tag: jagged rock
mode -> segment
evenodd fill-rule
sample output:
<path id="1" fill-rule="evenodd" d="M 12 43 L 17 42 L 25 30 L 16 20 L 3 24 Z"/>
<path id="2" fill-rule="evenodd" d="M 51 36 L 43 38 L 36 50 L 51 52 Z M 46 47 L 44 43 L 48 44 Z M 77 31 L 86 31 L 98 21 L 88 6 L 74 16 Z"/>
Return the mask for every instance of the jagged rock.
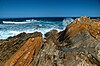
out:
<path id="1" fill-rule="evenodd" d="M 56 30 L 50 30 L 52 31 L 48 32 L 45 34 L 47 42 L 50 44 L 49 42 L 53 43 L 57 45 L 58 41 L 57 42 L 58 35 L 58 31 Z"/>
<path id="2" fill-rule="evenodd" d="M 88 32 L 90 33 L 92 37 L 96 38 L 100 36 L 100 22 L 91 22 L 91 20 L 90 19 L 85 17 L 78 18 L 79 21 L 78 22 L 76 18 L 75 21 L 74 21 L 66 27 L 66 28 L 59 37 L 59 41 L 61 42 L 62 41 L 66 38 L 66 39 L 72 37 L 76 35 L 80 32 L 84 30 L 90 31 Z M 77 23 L 76 24 L 76 22 L 77 22 Z"/>
<path id="3" fill-rule="evenodd" d="M 91 22 L 90 18 L 87 18 L 85 15 L 84 17 L 78 18 L 75 19 L 74 23 L 82 23 L 80 24 L 84 23 L 88 23 L 87 24 Z"/>
<path id="4" fill-rule="evenodd" d="M 43 40 L 42 35 L 40 32 L 37 32 L 30 34 L 23 33 L 19 35 L 18 34 L 16 39 L 16 36 L 12 37 L 6 40 L 1 41 L 0 44 L 0 61 L 1 65 L 8 66 L 100 66 L 100 22 L 99 22 L 95 20 L 89 19 L 91 18 L 84 17 L 78 18 L 67 26 L 66 29 L 58 33 L 58 31 L 54 30 L 51 31 L 45 34 L 46 37 Z M 16 50 L 15 49 L 16 46 L 18 46 Z M 20 38 L 22 37 L 23 39 Z M 12 49 L 14 50 L 9 50 Z M 19 40 L 21 41 L 18 41 Z"/>
<path id="5" fill-rule="evenodd" d="M 54 34 L 50 33 L 50 32 L 46 34 L 46 39 L 49 36 L 51 36 L 51 37 L 49 37 L 41 49 L 42 50 L 38 52 L 40 53 L 38 53 L 30 66 L 34 65 L 35 66 L 48 66 L 46 65 L 53 66 L 98 66 L 100 65 L 100 61 L 98 60 L 99 58 L 99 53 L 95 53 L 98 51 L 94 49 L 96 48 L 94 47 L 98 46 L 96 45 L 100 43 L 98 40 L 96 40 L 95 36 L 92 35 L 89 30 L 83 23 L 86 22 L 87 19 L 89 20 L 87 22 L 92 21 L 85 17 L 85 22 L 84 19 L 82 16 L 82 18 L 83 20 L 82 19 L 83 22 L 80 22 L 74 25 L 73 24 L 72 22 L 70 25 L 66 26 L 70 28 L 67 28 L 63 31 L 59 33 L 60 36 L 57 35 L 55 31 Z M 64 46 L 61 46 L 58 48 L 60 49 L 56 48 L 58 46 L 54 43 L 67 44 L 63 47 Z M 58 39 L 59 42 L 57 42 L 57 38 L 53 38 L 55 39 L 51 38 L 55 36 L 54 35 L 58 36 L 59 37 Z M 85 24 L 89 24 L 91 23 L 87 23 Z M 94 26 L 93 29 L 95 29 Z M 73 30 L 75 29 L 76 31 Z M 50 35 L 52 34 L 52 35 L 52 36 Z"/>
<path id="6" fill-rule="evenodd" d="M 61 47 L 60 49 L 63 51 L 71 51 L 69 50 L 74 51 L 75 49 L 79 50 L 80 47 L 81 49 L 80 53 L 81 52 L 84 51 L 85 48 L 85 50 L 88 54 L 86 56 L 90 55 L 92 56 L 87 58 L 92 61 L 90 61 L 90 62 L 98 66 L 99 64 L 100 66 L 100 59 L 99 61 L 100 57 L 100 52 L 99 54 L 100 51 L 99 50 L 95 50 L 96 47 L 100 45 L 100 37 L 99 39 L 100 35 L 100 24 L 99 26 L 100 22 L 92 22 L 89 18 L 85 17 L 82 17 L 75 20 L 75 21 L 68 25 L 64 31 L 63 30 L 61 34 L 60 32 L 60 35 L 58 39 L 61 45 L 62 44 L 67 44 L 65 46 L 67 47 Z M 93 59 L 94 57 L 95 59 L 96 60 Z"/>
<path id="7" fill-rule="evenodd" d="M 42 38 L 41 37 L 38 37 L 34 38 L 29 38 L 23 46 L 10 58 L 4 65 L 5 66 L 29 66 L 29 65 L 32 60 L 32 58 L 33 58 L 35 53 L 40 49 L 42 42 Z"/>
<path id="8" fill-rule="evenodd" d="M 58 31 L 56 30 L 51 30 L 51 31 L 46 33 L 45 36 L 48 37 L 52 35 L 57 35 L 58 33 Z"/>
<path id="9" fill-rule="evenodd" d="M 30 36 L 33 37 L 38 37 L 38 36 L 42 37 L 42 33 L 40 32 L 35 32 Z"/>
<path id="10" fill-rule="evenodd" d="M 43 35 L 40 32 L 35 32 L 35 33 L 28 33 L 28 34 L 27 33 L 22 33 L 17 35 L 17 36 L 14 36 L 14 37 L 9 37 L 8 39 L 5 40 L 2 40 L 0 41 L 0 58 L 3 58 L 0 60 L 0 66 L 2 66 L 4 62 L 5 63 L 15 52 L 23 46 L 24 43 L 28 40 L 28 38 L 32 37 L 33 38 L 37 36 L 37 37 Z M 36 34 L 36 33 L 38 33 Z M 38 35 L 37 35 L 38 34 Z M 34 35 L 34 36 L 33 36 Z"/>
<path id="11" fill-rule="evenodd" d="M 20 38 L 24 40 L 25 39 L 31 36 L 33 33 L 27 33 L 23 32 L 17 35 L 12 37 L 9 37 L 5 40 L 7 41 L 12 40 L 18 38 L 16 39 L 20 39 Z"/>

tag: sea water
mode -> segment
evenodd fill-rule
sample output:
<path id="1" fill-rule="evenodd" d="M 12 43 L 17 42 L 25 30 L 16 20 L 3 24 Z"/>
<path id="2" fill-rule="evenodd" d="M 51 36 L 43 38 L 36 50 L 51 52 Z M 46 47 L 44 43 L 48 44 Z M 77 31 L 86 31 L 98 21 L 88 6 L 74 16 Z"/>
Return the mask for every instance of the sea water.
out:
<path id="1" fill-rule="evenodd" d="M 66 23 L 65 24 L 63 23 L 63 21 L 9 22 L 8 23 L 0 24 L 0 39 L 5 39 L 11 36 L 14 36 L 20 33 L 22 33 L 22 32 L 26 32 L 26 33 L 33 33 L 33 32 L 36 32 L 36 31 L 41 32 L 42 34 L 45 34 L 46 32 L 49 32 L 51 30 L 55 29 L 55 30 L 62 31 L 66 27 L 65 24 L 67 25 Z M 64 25 L 63 25 L 64 24 Z"/>

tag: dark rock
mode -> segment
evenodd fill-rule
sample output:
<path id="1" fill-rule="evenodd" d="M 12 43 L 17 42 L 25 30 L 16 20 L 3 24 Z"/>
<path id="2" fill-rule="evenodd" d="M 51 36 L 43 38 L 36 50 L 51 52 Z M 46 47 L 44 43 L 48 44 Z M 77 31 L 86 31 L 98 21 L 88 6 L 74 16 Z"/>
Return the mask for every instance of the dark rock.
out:
<path id="1" fill-rule="evenodd" d="M 58 31 L 56 30 L 51 30 L 51 31 L 46 33 L 45 36 L 47 37 L 58 34 Z"/>
<path id="2" fill-rule="evenodd" d="M 35 32 L 30 36 L 33 37 L 39 37 L 37 36 L 42 37 L 42 33 L 40 32 Z"/>
<path id="3" fill-rule="evenodd" d="M 56 30 L 51 30 L 51 31 L 46 33 L 45 36 L 46 36 L 46 40 L 49 42 L 51 42 L 57 45 L 58 41 L 57 42 L 58 35 L 58 31 Z"/>

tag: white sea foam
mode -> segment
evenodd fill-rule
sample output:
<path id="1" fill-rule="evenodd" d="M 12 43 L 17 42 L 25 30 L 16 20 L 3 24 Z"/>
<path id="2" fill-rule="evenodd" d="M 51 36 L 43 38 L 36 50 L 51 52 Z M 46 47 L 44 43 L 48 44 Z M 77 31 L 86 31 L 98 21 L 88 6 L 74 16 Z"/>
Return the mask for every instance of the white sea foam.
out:
<path id="1" fill-rule="evenodd" d="M 20 33 L 21 32 L 15 31 L 0 31 L 0 39 L 4 39 L 10 36 L 14 36 Z"/>
<path id="2" fill-rule="evenodd" d="M 52 28 L 48 29 L 44 28 L 45 29 L 40 28 L 42 29 L 36 29 L 38 30 L 33 29 L 21 31 L 0 31 L 0 39 L 6 39 L 6 38 L 11 36 L 12 37 L 23 32 L 30 33 L 37 32 L 35 31 L 40 32 L 43 34 L 43 37 L 44 37 L 44 34 L 50 31 L 51 30 L 55 29 L 59 31 L 62 31 L 60 29 Z"/>
<path id="3" fill-rule="evenodd" d="M 44 34 L 50 31 L 51 30 L 55 29 L 59 31 L 61 31 L 63 28 L 62 22 L 51 22 L 43 21 L 41 22 L 33 22 L 29 23 L 28 21 L 29 24 L 26 24 L 27 22 L 17 22 L 19 23 L 11 22 L 6 22 L 10 24 L 2 24 L 0 27 L 1 28 L 0 31 L 0 39 L 5 39 L 11 36 L 14 36 L 23 32 L 30 33 L 36 32 L 37 31 L 42 33 L 44 38 Z M 6 23 L 5 21 L 4 23 Z M 14 23 L 14 24 L 13 25 L 13 23 Z"/>
<path id="4" fill-rule="evenodd" d="M 30 22 L 15 22 L 7 21 L 3 21 L 4 24 L 21 24 L 32 23 Z"/>

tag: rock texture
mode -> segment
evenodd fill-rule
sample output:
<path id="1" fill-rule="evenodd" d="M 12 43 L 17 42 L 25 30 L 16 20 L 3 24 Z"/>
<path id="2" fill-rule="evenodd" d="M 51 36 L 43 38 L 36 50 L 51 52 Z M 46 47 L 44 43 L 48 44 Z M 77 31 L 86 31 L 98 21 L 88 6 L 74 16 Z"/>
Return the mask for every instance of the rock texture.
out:
<path id="1" fill-rule="evenodd" d="M 41 37 L 38 37 L 34 38 L 29 38 L 23 46 L 10 58 L 4 65 L 5 66 L 28 66 L 32 60 L 33 57 L 35 53 L 39 50 L 42 45 L 42 38 Z"/>
<path id="2" fill-rule="evenodd" d="M 38 36 L 42 37 L 42 34 L 39 32 L 34 32 L 36 33 L 31 33 L 27 34 L 25 33 L 17 34 L 19 35 L 12 37 L 7 38 L 9 39 L 4 40 L 0 40 L 0 66 L 2 66 L 9 58 L 10 60 L 10 57 L 18 51 L 24 44 L 29 38 L 33 37 L 33 38 Z"/>
<path id="3" fill-rule="evenodd" d="M 60 50 L 67 52 L 73 51 L 72 52 L 72 56 L 74 52 L 75 53 L 78 52 L 78 54 L 83 54 L 83 57 L 80 56 L 79 58 L 82 60 L 84 61 L 82 61 L 76 60 L 80 62 L 76 63 L 75 61 L 76 66 L 78 65 L 76 64 L 82 64 L 79 66 L 83 65 L 84 66 L 96 66 L 94 65 L 99 66 L 100 64 L 100 55 L 97 54 L 100 52 L 100 50 L 95 47 L 99 47 L 100 43 L 100 22 L 95 22 L 86 17 L 82 17 L 80 18 L 75 19 L 75 21 L 74 21 L 66 27 L 66 29 L 60 33 L 60 35 L 58 39 L 60 44 L 63 46 L 59 48 L 62 49 Z M 77 58 L 78 55 L 74 55 L 77 56 L 73 58 Z M 75 59 L 71 59 L 71 60 L 70 62 L 74 60 Z M 72 64 L 74 64 L 73 62 Z"/>
<path id="4" fill-rule="evenodd" d="M 67 26 L 66 25 L 66 29 L 60 32 L 56 31 L 58 30 L 53 30 L 45 34 L 46 37 L 44 38 L 42 38 L 42 34 L 39 32 L 32 33 L 30 34 L 22 33 L 18 35 L 13 37 L 9 37 L 9 38 L 5 40 L 1 40 L 0 43 L 0 66 L 100 66 L 100 19 L 91 19 L 85 16 L 84 17 L 78 18 L 76 19 Z"/>

